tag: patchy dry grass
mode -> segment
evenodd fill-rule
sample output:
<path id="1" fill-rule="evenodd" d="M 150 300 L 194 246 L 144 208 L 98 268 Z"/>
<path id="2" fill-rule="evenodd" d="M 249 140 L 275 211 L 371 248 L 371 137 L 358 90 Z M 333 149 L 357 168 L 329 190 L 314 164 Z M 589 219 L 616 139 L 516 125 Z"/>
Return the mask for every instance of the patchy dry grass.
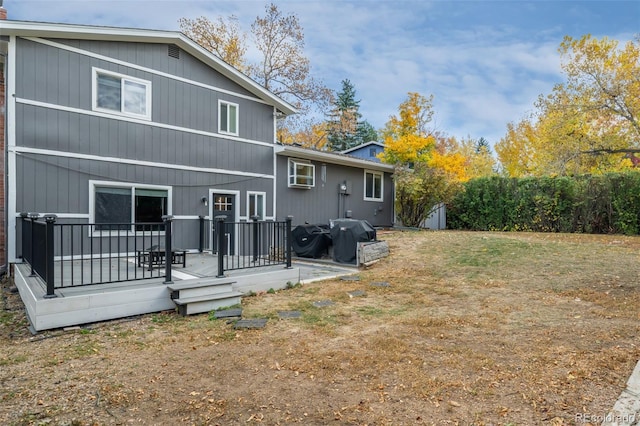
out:
<path id="1" fill-rule="evenodd" d="M 378 425 L 447 424 L 557 425 L 576 424 L 578 414 L 603 416 L 610 410 L 638 359 L 640 237 L 515 233 L 446 232 L 392 232 L 379 235 L 390 243 L 392 256 L 359 273 L 360 281 L 333 280 L 242 299 L 245 318 L 269 318 L 266 329 L 238 331 L 226 320 L 212 320 L 206 315 L 183 318 L 171 312 L 93 325 L 89 328 L 67 332 L 58 330 L 29 336 L 18 298 L 3 286 L 4 309 L 0 314 L 0 423 L 12 425 L 169 424 L 221 425 L 234 424 L 374 424 Z M 278 319 L 277 311 L 301 310 L 300 319 Z M 312 303 L 330 299 L 335 305 L 319 308 Z M 373 287 L 372 282 L 388 281 L 391 287 Z M 348 291 L 365 290 L 362 297 L 350 297 Z"/>

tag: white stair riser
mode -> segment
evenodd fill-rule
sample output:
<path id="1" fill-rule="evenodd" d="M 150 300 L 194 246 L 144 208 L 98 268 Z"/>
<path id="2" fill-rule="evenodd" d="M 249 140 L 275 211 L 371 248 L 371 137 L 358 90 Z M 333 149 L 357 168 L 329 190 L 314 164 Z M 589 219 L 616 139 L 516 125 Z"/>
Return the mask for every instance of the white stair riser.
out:
<path id="1" fill-rule="evenodd" d="M 241 303 L 241 297 L 239 296 L 224 299 L 210 300 L 198 302 L 191 303 L 184 305 L 179 306 L 179 310 L 180 314 L 185 315 L 189 315 L 201 313 L 204 313 L 221 308 L 232 306 L 236 305 Z"/>

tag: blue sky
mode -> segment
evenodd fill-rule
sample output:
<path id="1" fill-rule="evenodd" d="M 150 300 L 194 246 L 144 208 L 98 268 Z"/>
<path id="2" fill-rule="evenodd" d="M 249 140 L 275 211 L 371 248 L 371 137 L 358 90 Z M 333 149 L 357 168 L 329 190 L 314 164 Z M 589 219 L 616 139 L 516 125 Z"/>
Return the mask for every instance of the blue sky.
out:
<path id="1" fill-rule="evenodd" d="M 382 1 L 292 0 L 275 2 L 284 13 L 295 13 L 304 29 L 307 55 L 311 62 L 313 75 L 331 89 L 340 91 L 342 79 L 349 79 L 355 87 L 363 116 L 376 128 L 381 128 L 411 91 L 434 96 L 434 125 L 438 130 L 457 137 L 483 137 L 493 144 L 503 136 L 508 122 L 516 122 L 533 110 L 538 95 L 550 93 L 555 83 L 563 81 L 557 49 L 565 34 L 577 38 L 588 33 L 596 37 L 606 36 L 625 43 L 640 32 L 640 1 L 430 1 L 408 0 Z M 177 30 L 179 17 L 193 18 L 203 15 L 211 18 L 234 15 L 247 33 L 256 16 L 264 14 L 264 1 L 242 0 L 228 1 L 156 0 L 3 0 L 10 19 Z"/>

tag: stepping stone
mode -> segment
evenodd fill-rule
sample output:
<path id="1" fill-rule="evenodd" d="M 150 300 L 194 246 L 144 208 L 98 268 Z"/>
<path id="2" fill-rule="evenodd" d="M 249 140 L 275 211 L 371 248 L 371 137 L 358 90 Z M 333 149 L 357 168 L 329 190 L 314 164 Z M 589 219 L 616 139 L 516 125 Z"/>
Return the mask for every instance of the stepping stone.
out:
<path id="1" fill-rule="evenodd" d="M 312 303 L 313 306 L 318 308 L 323 307 L 331 306 L 335 304 L 333 301 L 329 300 L 325 300 L 321 301 L 317 301 Z"/>
<path id="2" fill-rule="evenodd" d="M 387 282 L 373 282 L 372 281 L 371 286 L 378 287 L 390 287 L 391 285 Z"/>
<path id="3" fill-rule="evenodd" d="M 214 318 L 218 319 L 219 318 L 240 317 L 241 317 L 242 313 L 242 309 L 237 308 L 239 309 L 228 309 L 217 311 L 214 312 Z"/>
<path id="4" fill-rule="evenodd" d="M 259 318 L 255 319 L 242 319 L 236 322 L 234 329 L 257 329 L 264 328 L 267 322 L 267 318 Z"/>
<path id="5" fill-rule="evenodd" d="M 365 291 L 361 290 L 356 290 L 354 291 L 348 292 L 348 294 L 350 298 L 357 297 L 361 297 L 365 295 Z"/>
<path id="6" fill-rule="evenodd" d="M 341 280 L 346 281 L 360 281 L 360 276 L 356 275 L 352 275 L 348 276 L 344 276 L 340 277 Z"/>
<path id="7" fill-rule="evenodd" d="M 283 319 L 294 318 L 300 318 L 302 314 L 301 313 L 300 311 L 280 311 L 279 313 L 278 311 L 279 318 Z"/>

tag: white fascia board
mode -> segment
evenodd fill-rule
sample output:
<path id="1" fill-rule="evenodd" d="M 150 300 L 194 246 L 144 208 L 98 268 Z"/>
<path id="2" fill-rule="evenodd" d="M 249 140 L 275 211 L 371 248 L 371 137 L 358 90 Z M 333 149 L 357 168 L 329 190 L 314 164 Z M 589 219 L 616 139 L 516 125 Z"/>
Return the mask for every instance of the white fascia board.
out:
<path id="1" fill-rule="evenodd" d="M 96 26 L 18 21 L 0 21 L 0 35 L 12 35 L 21 37 L 64 38 L 91 40 L 140 42 L 152 43 L 174 44 L 233 81 L 268 103 L 272 104 L 280 111 L 286 115 L 291 115 L 298 112 L 296 108 L 266 89 L 250 78 L 197 44 L 180 32 L 170 31 Z"/>
<path id="2" fill-rule="evenodd" d="M 379 163 L 345 155 L 308 149 L 299 147 L 284 145 L 274 146 L 275 153 L 278 155 L 318 161 L 327 163 L 347 166 L 364 169 L 393 173 L 394 169 L 393 165 L 383 163 Z"/>

